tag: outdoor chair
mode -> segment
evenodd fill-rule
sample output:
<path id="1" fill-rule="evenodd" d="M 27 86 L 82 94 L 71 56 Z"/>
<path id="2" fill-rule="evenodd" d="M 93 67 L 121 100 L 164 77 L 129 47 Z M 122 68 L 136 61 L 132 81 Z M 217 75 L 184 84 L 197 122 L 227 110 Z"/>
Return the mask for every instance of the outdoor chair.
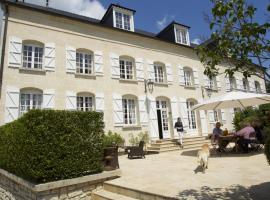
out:
<path id="1" fill-rule="evenodd" d="M 212 151 L 214 151 L 216 155 L 222 156 L 221 155 L 221 151 L 219 151 L 218 146 L 218 139 L 214 137 L 213 133 L 212 135 L 209 136 L 209 137 L 211 141 Z"/>
<path id="2" fill-rule="evenodd" d="M 140 141 L 139 146 L 131 146 L 127 148 L 128 156 L 128 158 L 133 159 L 131 158 L 136 157 L 145 158 L 144 147 L 144 141 Z"/>

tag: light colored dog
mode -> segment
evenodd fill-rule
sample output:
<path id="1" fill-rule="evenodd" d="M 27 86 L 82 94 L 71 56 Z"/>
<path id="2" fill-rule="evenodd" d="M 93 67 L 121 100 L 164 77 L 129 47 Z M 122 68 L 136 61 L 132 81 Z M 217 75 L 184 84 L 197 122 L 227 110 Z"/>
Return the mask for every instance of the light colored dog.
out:
<path id="1" fill-rule="evenodd" d="M 203 169 L 203 173 L 205 173 L 205 169 L 209 168 L 208 167 L 208 161 L 210 154 L 210 149 L 208 144 L 204 144 L 203 146 L 202 144 L 202 149 L 198 151 L 197 158 L 198 158 L 198 162 L 202 168 Z"/>

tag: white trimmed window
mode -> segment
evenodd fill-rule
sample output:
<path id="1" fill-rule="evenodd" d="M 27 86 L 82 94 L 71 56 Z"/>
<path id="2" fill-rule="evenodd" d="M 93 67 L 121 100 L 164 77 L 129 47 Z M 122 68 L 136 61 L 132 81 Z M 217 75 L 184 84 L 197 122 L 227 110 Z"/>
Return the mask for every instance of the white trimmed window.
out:
<path id="1" fill-rule="evenodd" d="M 115 27 L 126 30 L 130 31 L 131 29 L 131 16 L 129 14 L 123 13 L 116 11 L 115 12 Z"/>
<path id="2" fill-rule="evenodd" d="M 176 27 L 175 30 L 175 35 L 176 33 L 175 39 L 176 37 L 176 43 L 184 44 L 187 45 L 189 44 L 188 37 L 188 32 L 186 28 L 184 28 Z"/>
<path id="3" fill-rule="evenodd" d="M 261 87 L 259 82 L 257 81 L 254 82 L 255 86 L 255 89 L 256 93 L 261 93 Z"/>
<path id="4" fill-rule="evenodd" d="M 76 73 L 81 74 L 93 74 L 93 54 L 85 52 L 81 52 L 80 51 L 76 52 Z"/>
<path id="5" fill-rule="evenodd" d="M 20 115 L 22 115 L 32 109 L 41 109 L 42 107 L 43 99 L 43 95 L 41 91 L 37 90 L 22 90 L 20 93 Z"/>
<path id="6" fill-rule="evenodd" d="M 189 129 L 193 130 L 197 128 L 196 120 L 196 116 L 195 111 L 192 110 L 192 108 L 196 103 L 194 101 L 190 100 L 189 99 L 186 103 L 187 107 L 187 112 L 189 127 Z"/>
<path id="7" fill-rule="evenodd" d="M 248 92 L 249 91 L 250 91 L 249 83 L 247 79 L 244 78 L 243 81 L 243 90 Z"/>
<path id="8" fill-rule="evenodd" d="M 136 119 L 136 100 L 134 98 L 128 97 L 123 97 L 122 101 L 123 111 L 123 116 L 124 124 L 128 125 L 132 125 L 136 124 L 137 120 Z"/>
<path id="9" fill-rule="evenodd" d="M 120 69 L 120 78 L 123 79 L 134 79 L 135 75 L 134 77 L 134 72 L 133 61 L 131 59 L 121 58 L 121 56 L 119 61 Z"/>
<path id="10" fill-rule="evenodd" d="M 43 46 L 39 45 L 28 44 L 24 44 L 23 47 L 23 68 L 34 69 L 42 69 L 43 65 L 43 60 L 44 50 Z"/>
<path id="11" fill-rule="evenodd" d="M 209 83 L 208 87 L 213 90 L 217 89 L 217 84 L 216 77 L 209 77 Z"/>
<path id="12" fill-rule="evenodd" d="M 93 95 L 87 94 L 79 94 L 81 93 L 77 94 L 77 110 L 82 111 L 93 111 L 94 109 L 94 99 Z"/>
<path id="13" fill-rule="evenodd" d="M 219 121 L 218 112 L 217 110 L 213 110 L 214 120 L 216 122 L 218 122 Z"/>
<path id="14" fill-rule="evenodd" d="M 234 77 L 232 77 L 229 79 L 230 83 L 230 89 L 233 90 L 237 89 L 237 85 L 236 80 Z"/>
<path id="15" fill-rule="evenodd" d="M 193 74 L 192 70 L 188 68 L 184 68 L 184 80 L 185 86 L 192 86 L 194 85 L 194 81 Z"/>
<path id="16" fill-rule="evenodd" d="M 161 64 L 155 63 L 154 66 L 155 82 L 158 83 L 164 83 L 165 81 L 165 66 Z"/>

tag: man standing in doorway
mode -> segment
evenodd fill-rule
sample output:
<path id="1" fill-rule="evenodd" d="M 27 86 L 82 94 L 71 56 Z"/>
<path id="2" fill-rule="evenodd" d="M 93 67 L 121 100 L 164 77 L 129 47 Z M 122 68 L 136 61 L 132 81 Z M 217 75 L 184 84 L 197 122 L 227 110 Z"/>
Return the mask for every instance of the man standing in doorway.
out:
<path id="1" fill-rule="evenodd" d="M 175 127 L 179 136 L 179 142 L 182 149 L 183 147 L 183 134 L 184 130 L 183 128 L 183 124 L 180 117 L 178 117 L 177 121 L 174 126 L 174 129 Z"/>

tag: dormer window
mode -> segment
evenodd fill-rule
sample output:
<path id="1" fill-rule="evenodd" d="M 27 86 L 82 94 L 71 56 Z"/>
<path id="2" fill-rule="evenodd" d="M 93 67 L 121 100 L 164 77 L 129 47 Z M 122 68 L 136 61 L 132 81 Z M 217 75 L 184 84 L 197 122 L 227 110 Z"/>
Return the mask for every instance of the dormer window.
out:
<path id="1" fill-rule="evenodd" d="M 187 45 L 191 44 L 190 43 L 189 40 L 189 36 L 188 29 L 186 27 L 182 27 L 177 25 L 176 27 L 175 25 L 175 37 L 176 43 Z"/>
<path id="2" fill-rule="evenodd" d="M 116 7 L 115 6 L 113 11 L 114 13 L 114 27 L 125 30 L 130 31 L 134 31 L 133 13 L 134 12 L 132 12 L 128 10 L 123 9 Z"/>

